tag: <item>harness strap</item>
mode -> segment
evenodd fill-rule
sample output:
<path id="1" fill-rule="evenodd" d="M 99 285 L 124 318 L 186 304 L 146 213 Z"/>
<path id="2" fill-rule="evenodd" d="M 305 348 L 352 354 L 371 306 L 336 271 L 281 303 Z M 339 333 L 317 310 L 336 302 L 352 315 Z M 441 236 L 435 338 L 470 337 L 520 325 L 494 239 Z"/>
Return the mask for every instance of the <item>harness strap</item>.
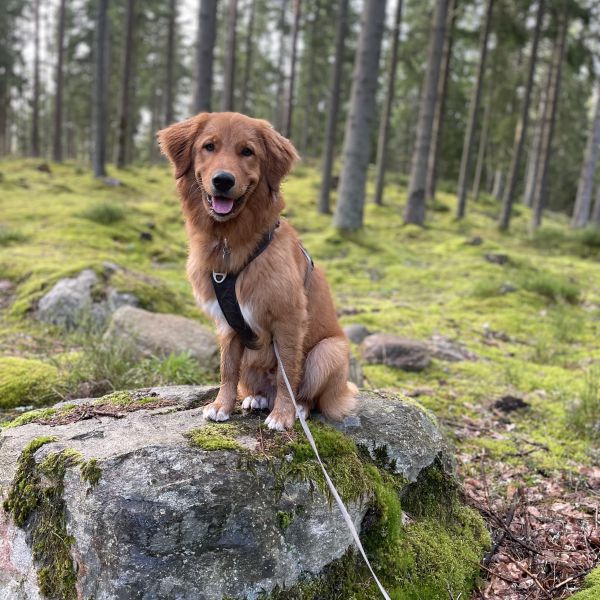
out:
<path id="1" fill-rule="evenodd" d="M 252 254 L 239 272 L 235 273 L 212 273 L 212 283 L 216 298 L 223 314 L 228 324 L 238 335 L 243 345 L 249 349 L 258 349 L 258 337 L 245 320 L 236 294 L 236 282 L 240 273 L 270 245 L 274 233 L 280 224 L 279 220 L 274 227 L 265 234 Z M 299 244 L 308 264 L 303 287 L 308 290 L 311 275 L 314 265 L 311 257 L 301 244 Z"/>

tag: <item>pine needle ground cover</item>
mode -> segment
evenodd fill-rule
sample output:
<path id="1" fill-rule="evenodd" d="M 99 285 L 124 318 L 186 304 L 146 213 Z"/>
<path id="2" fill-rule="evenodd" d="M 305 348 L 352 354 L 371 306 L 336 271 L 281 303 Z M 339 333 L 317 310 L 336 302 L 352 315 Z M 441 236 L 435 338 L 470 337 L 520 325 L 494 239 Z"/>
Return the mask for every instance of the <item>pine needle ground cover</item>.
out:
<path id="1" fill-rule="evenodd" d="M 389 180 L 382 207 L 367 204 L 364 231 L 345 237 L 331 229 L 331 217 L 316 214 L 320 174 L 309 165 L 300 165 L 285 184 L 286 212 L 314 259 L 326 269 L 343 324 L 361 323 L 374 332 L 394 333 L 425 342 L 436 335 L 459 343 L 477 358 L 456 362 L 436 360 L 422 373 L 410 373 L 379 365 L 364 365 L 367 387 L 413 396 L 442 420 L 455 442 L 465 497 L 484 515 L 495 540 L 504 535 L 482 572 L 486 579 L 476 594 L 478 598 L 567 598 L 580 587 L 599 559 L 600 539 L 597 511 L 600 476 L 598 443 L 600 435 L 600 250 L 594 233 L 571 234 L 565 217 L 551 216 L 535 237 L 528 234 L 529 211 L 520 205 L 511 234 L 500 234 L 495 227 L 499 207 L 485 196 L 460 223 L 453 220 L 456 196 L 442 192 L 428 214 L 428 228 L 402 227 L 401 214 L 406 191 L 401 181 Z M 12 366 L 28 361 L 51 374 L 41 385 L 29 383 L 22 393 L 23 403 L 13 399 L 23 382 L 9 380 L 16 369 L 2 369 L 0 408 L 6 410 L 20 404 L 35 406 L 75 394 L 78 384 L 110 375 L 112 366 L 96 342 L 38 323 L 32 316 L 38 299 L 60 279 L 90 267 L 100 273 L 107 262 L 126 268 L 118 284 L 125 291 L 134 291 L 151 310 L 183 314 L 209 324 L 195 306 L 184 272 L 186 242 L 171 175 L 164 165 L 111 172 L 123 185 L 110 188 L 74 164 L 51 165 L 50 173 L 39 171 L 35 161 L 17 160 L 0 162 L 0 281 L 0 358 Z M 211 378 L 182 359 L 182 365 L 122 370 L 120 382 L 132 381 L 132 387 L 154 383 L 155 372 L 163 372 L 161 383 L 177 383 L 182 371 L 186 382 L 206 382 Z M 93 372 L 89 364 L 105 364 L 98 358 L 106 359 L 104 373 Z M 119 368 L 130 363 L 120 357 Z"/>

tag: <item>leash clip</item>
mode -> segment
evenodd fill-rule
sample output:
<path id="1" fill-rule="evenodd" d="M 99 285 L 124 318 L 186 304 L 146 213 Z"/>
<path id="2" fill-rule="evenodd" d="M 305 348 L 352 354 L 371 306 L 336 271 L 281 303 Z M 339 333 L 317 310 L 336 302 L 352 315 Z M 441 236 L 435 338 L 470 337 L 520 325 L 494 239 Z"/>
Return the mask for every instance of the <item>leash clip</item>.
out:
<path id="1" fill-rule="evenodd" d="M 221 273 L 213 271 L 212 276 L 214 280 L 217 284 L 221 284 L 225 279 L 227 275 L 227 273 Z"/>

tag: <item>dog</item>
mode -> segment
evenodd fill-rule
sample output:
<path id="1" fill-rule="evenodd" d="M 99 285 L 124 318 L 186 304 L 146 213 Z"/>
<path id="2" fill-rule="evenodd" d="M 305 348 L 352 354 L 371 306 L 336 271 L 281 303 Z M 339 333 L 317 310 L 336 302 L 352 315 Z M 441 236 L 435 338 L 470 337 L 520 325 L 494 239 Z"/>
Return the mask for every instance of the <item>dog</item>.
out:
<path id="1" fill-rule="evenodd" d="M 183 211 L 189 246 L 187 275 L 199 306 L 214 320 L 218 330 L 221 354 L 221 385 L 216 399 L 204 408 L 204 417 L 216 421 L 225 421 L 232 415 L 239 394 L 244 410 L 271 410 L 265 422 L 270 429 L 283 431 L 293 426 L 297 416 L 275 356 L 272 341 L 276 342 L 285 371 L 305 417 L 314 409 L 337 421 L 353 411 L 357 389 L 348 379 L 349 344 L 338 322 L 331 294 L 323 272 L 319 267 L 314 268 L 293 227 L 279 216 L 285 205 L 279 186 L 299 157 L 293 145 L 266 121 L 231 112 L 200 114 L 158 131 L 160 148 L 172 164 Z M 228 285 L 225 293 L 219 287 Z"/>

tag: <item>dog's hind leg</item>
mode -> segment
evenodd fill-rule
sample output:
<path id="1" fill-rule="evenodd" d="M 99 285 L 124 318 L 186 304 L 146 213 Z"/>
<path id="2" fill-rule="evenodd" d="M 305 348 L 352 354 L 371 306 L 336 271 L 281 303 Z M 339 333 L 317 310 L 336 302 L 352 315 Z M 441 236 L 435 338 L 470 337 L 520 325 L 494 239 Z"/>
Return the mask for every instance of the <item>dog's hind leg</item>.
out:
<path id="1" fill-rule="evenodd" d="M 355 385 L 347 381 L 349 364 L 349 348 L 347 340 L 343 336 L 326 338 L 317 343 L 306 356 L 303 375 L 297 399 L 311 408 L 316 408 L 326 416 L 338 420 L 351 413 L 356 403 L 355 397 L 358 391 Z"/>

